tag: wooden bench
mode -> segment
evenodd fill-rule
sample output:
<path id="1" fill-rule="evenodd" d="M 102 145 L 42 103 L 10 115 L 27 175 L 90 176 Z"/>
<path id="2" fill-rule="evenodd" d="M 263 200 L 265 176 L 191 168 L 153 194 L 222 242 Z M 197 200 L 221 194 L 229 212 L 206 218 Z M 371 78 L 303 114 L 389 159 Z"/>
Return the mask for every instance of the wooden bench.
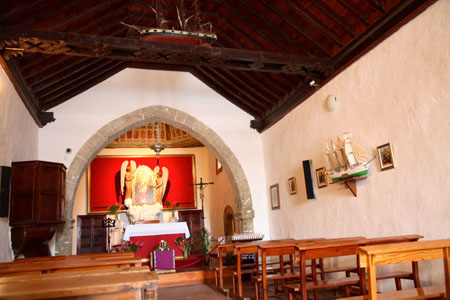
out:
<path id="1" fill-rule="evenodd" d="M 412 280 L 416 288 L 420 286 L 419 274 L 418 269 L 418 262 L 412 262 L 412 267 L 411 271 L 390 271 L 377 274 L 377 280 L 386 280 L 393 279 L 397 290 L 402 290 L 402 285 L 401 280 Z M 414 242 L 424 237 L 421 235 L 413 234 L 415 235 L 390 236 L 386 237 L 368 238 L 361 244 L 361 246 L 376 245 L 397 243 L 406 242 Z M 358 273 L 358 269 L 355 267 L 340 267 L 335 269 L 329 270 L 325 270 L 321 276 L 322 281 L 326 278 L 322 275 L 329 273 L 342 272 L 346 272 L 346 277 L 350 277 L 352 273 Z M 361 292 L 354 289 L 359 293 Z"/>
<path id="2" fill-rule="evenodd" d="M 154 272 L 150 271 L 148 267 L 133 267 L 129 268 L 123 268 L 118 270 L 110 269 L 82 271 L 76 271 L 54 274 L 56 273 L 7 277 L 0 278 L 0 298 L 5 300 L 20 299 L 77 299 L 81 298 L 98 299 L 146 299 L 151 300 L 156 299 L 157 295 L 158 275 Z"/>
<path id="3" fill-rule="evenodd" d="M 82 256 L 74 255 L 62 257 L 55 257 L 55 259 L 28 259 L 18 260 L 13 262 L 0 264 L 0 277 L 5 276 L 11 276 L 33 274 L 38 274 L 58 272 L 76 271 L 81 270 L 108 269 L 114 269 L 130 267 L 141 266 L 142 263 L 140 258 L 136 258 L 129 253 L 127 254 L 117 255 L 113 254 L 97 256 L 95 255 L 84 255 Z"/>
<path id="4" fill-rule="evenodd" d="M 120 251 L 122 252 L 104 253 L 99 253 L 79 254 L 75 255 L 55 256 L 45 256 L 33 257 L 21 258 L 17 258 L 12 262 L 21 263 L 34 262 L 43 261 L 41 262 L 49 261 L 62 260 L 71 259 L 75 259 L 98 258 L 109 258 L 113 257 L 134 258 L 134 252 L 130 251 Z"/>
<path id="5" fill-rule="evenodd" d="M 276 293 L 278 290 L 278 280 L 283 284 L 286 280 L 299 279 L 299 274 L 294 272 L 295 265 L 294 267 L 293 255 L 294 251 L 293 244 L 313 242 L 326 239 L 322 238 L 314 238 L 312 239 L 305 239 L 297 240 L 291 239 L 273 240 L 257 242 L 255 247 L 244 245 L 235 246 L 235 252 L 239 261 L 241 254 L 255 253 L 256 257 L 256 260 L 259 260 L 259 253 L 264 253 L 265 257 L 270 256 L 279 256 L 279 262 L 266 263 L 266 258 L 262 258 L 262 263 L 257 266 L 259 267 L 253 271 L 252 282 L 254 286 L 256 300 L 259 300 L 259 287 L 263 286 L 263 296 L 267 291 L 268 281 L 273 281 Z M 235 299 L 243 299 L 242 294 L 242 289 L 239 288 L 237 297 L 235 294 Z M 238 271 L 235 277 L 238 282 L 239 287 L 241 284 L 241 276 Z M 284 261 L 283 255 L 287 255 L 289 255 L 289 261 Z M 264 280 L 264 275 L 267 278 Z M 263 265 L 265 262 L 265 268 Z"/>
<path id="6" fill-rule="evenodd" d="M 312 289 L 314 292 L 315 299 L 318 299 L 318 289 L 332 287 L 341 287 L 345 288 L 346 296 L 350 296 L 350 286 L 353 285 L 358 284 L 363 292 L 364 288 L 360 279 L 362 275 L 361 271 L 358 272 L 359 276 L 355 276 L 333 279 L 317 279 L 316 263 L 316 259 L 354 255 L 356 260 L 360 244 L 365 241 L 365 238 L 346 238 L 342 239 L 337 239 L 321 241 L 308 244 L 300 244 L 296 246 L 295 257 L 300 263 L 300 283 L 285 284 L 284 287 L 289 291 L 289 299 L 291 300 L 295 299 L 295 293 L 301 293 L 303 299 L 307 299 L 307 291 Z M 306 281 L 306 260 L 312 260 L 312 276 L 313 280 L 309 282 Z"/>
<path id="7" fill-rule="evenodd" d="M 361 268 L 367 267 L 369 294 L 364 296 L 341 298 L 344 299 L 361 300 L 394 299 L 405 299 L 409 300 L 416 299 L 431 299 L 435 298 L 444 299 L 450 299 L 450 239 L 442 240 L 423 241 L 404 243 L 399 243 L 383 245 L 377 245 L 361 247 L 359 253 L 359 264 Z M 445 285 L 435 285 L 411 289 L 388 292 L 377 294 L 377 289 L 376 266 L 393 264 L 434 259 L 443 259 L 445 275 Z"/>
<path id="8" fill-rule="evenodd" d="M 377 280 L 381 280 L 394 279 L 397 291 L 402 289 L 401 279 L 413 280 L 415 288 L 421 287 L 420 286 L 418 263 L 416 260 L 411 263 L 411 271 L 391 271 L 382 273 L 377 275 Z M 365 243 L 360 246 L 367 246 L 388 244 L 408 242 L 415 242 L 424 237 L 421 235 L 413 234 L 415 235 L 392 236 L 388 237 L 368 238 Z"/>

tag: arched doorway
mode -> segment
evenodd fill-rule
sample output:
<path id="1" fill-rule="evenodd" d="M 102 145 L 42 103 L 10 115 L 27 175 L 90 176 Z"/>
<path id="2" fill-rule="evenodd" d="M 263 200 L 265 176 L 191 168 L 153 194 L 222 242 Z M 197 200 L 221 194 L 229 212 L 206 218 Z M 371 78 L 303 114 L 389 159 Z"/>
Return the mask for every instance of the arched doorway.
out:
<path id="1" fill-rule="evenodd" d="M 224 236 L 232 236 L 236 231 L 234 214 L 233 210 L 229 205 L 225 208 L 223 217 L 224 227 Z"/>
<path id="2" fill-rule="evenodd" d="M 66 178 L 66 223 L 64 227 L 59 229 L 56 236 L 56 251 L 58 255 L 64 255 L 71 254 L 72 244 L 72 233 L 74 220 L 72 218 L 72 214 L 75 195 L 80 179 L 92 160 L 103 148 L 120 135 L 134 128 L 153 122 L 163 122 L 179 128 L 185 131 L 196 138 L 206 146 L 222 164 L 224 169 L 229 176 L 238 212 L 235 214 L 238 224 L 239 232 L 253 232 L 253 221 L 254 215 L 249 186 L 241 165 L 233 153 L 218 135 L 211 129 L 199 120 L 181 111 L 165 106 L 151 106 L 134 111 L 116 119 L 107 124 L 100 129 L 84 143 L 74 158 L 68 170 Z"/>

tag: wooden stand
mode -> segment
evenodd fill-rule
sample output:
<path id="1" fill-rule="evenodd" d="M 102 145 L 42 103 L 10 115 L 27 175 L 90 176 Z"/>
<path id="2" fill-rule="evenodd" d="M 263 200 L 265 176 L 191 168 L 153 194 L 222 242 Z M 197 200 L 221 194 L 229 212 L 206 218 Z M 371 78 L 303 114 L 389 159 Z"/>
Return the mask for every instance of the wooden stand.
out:
<path id="1" fill-rule="evenodd" d="M 349 188 L 352 193 L 356 198 L 357 196 L 357 190 L 356 181 L 365 179 L 368 177 L 366 176 L 363 176 L 359 177 L 352 177 L 341 180 L 333 183 L 336 183 L 343 182 L 347 188 Z"/>

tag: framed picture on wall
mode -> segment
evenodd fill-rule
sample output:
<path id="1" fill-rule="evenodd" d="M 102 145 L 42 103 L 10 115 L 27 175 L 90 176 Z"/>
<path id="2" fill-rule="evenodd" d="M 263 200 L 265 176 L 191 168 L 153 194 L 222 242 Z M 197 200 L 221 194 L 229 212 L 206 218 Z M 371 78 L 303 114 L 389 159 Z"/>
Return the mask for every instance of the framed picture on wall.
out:
<path id="1" fill-rule="evenodd" d="M 272 209 L 279 209 L 280 207 L 279 190 L 279 185 L 277 184 L 270 186 L 271 203 Z"/>
<path id="2" fill-rule="evenodd" d="M 377 152 L 379 160 L 381 172 L 382 171 L 390 169 L 395 168 L 395 163 L 392 145 L 391 143 L 386 143 L 388 144 L 384 144 L 377 147 Z"/>
<path id="3" fill-rule="evenodd" d="M 316 169 L 316 176 L 318 188 L 322 188 L 327 186 L 328 184 L 327 180 L 328 181 L 324 167 L 323 167 Z"/>
<path id="4" fill-rule="evenodd" d="M 297 188 L 296 181 L 295 177 L 292 177 L 288 179 L 288 183 L 290 195 L 293 195 L 297 193 Z"/>

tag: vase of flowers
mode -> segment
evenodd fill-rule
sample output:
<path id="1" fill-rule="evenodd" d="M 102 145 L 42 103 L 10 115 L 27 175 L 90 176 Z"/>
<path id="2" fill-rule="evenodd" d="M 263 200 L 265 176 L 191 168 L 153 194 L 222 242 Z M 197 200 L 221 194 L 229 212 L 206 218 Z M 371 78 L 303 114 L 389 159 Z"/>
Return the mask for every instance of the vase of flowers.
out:
<path id="1" fill-rule="evenodd" d="M 107 209 L 110 213 L 115 215 L 115 220 L 118 220 L 118 212 L 121 208 L 122 206 L 121 204 L 117 202 L 117 203 L 108 207 L 107 208 Z"/>
<path id="2" fill-rule="evenodd" d="M 183 254 L 183 258 L 186 259 L 188 258 L 190 251 L 190 250 L 194 248 L 194 245 L 192 244 L 192 240 L 189 238 L 178 237 L 175 241 L 175 242 L 180 249 L 182 250 Z"/>
<path id="3" fill-rule="evenodd" d="M 176 222 L 178 221 L 176 217 L 175 216 L 175 212 L 178 207 L 179 207 L 179 203 L 174 204 L 176 205 L 171 206 L 171 204 L 167 199 L 165 202 L 166 207 L 170 209 L 171 209 L 171 217 L 169 218 L 169 222 Z"/>
<path id="4" fill-rule="evenodd" d="M 141 242 L 135 242 L 131 241 L 118 245 L 111 246 L 115 249 L 115 252 L 132 251 L 135 253 L 137 250 L 143 246 L 143 243 Z"/>

